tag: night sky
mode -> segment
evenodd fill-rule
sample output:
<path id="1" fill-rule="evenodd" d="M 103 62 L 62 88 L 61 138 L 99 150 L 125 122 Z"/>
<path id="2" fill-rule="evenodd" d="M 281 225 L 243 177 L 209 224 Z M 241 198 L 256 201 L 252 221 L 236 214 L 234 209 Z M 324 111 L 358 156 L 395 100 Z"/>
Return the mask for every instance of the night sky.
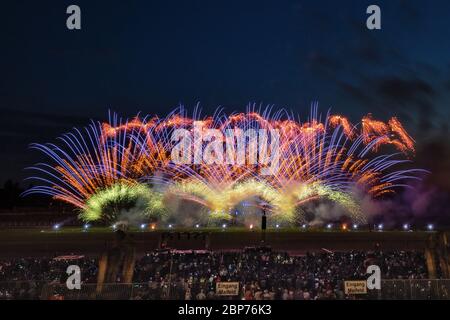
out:
<path id="1" fill-rule="evenodd" d="M 139 112 L 164 115 L 181 103 L 191 110 L 198 101 L 205 114 L 211 114 L 219 105 L 229 112 L 243 110 L 248 103 L 271 104 L 278 108 L 285 108 L 303 116 L 308 114 L 311 101 L 318 101 L 323 112 L 331 108 L 334 112 L 348 115 L 354 123 L 369 112 L 383 121 L 396 114 L 418 142 L 417 164 L 434 171 L 428 180 L 441 190 L 448 190 L 449 149 L 448 132 L 450 89 L 450 2 L 445 0 L 421 1 L 356 1 L 116 1 L 14 1 L 2 1 L 1 11 L 0 90 L 1 137 L 0 184 L 9 178 L 19 182 L 28 174 L 22 169 L 39 160 L 39 154 L 26 148 L 30 142 L 54 142 L 56 137 L 76 126 L 85 126 L 90 119 L 106 119 L 109 108 L 128 118 Z M 382 13 L 382 30 L 371 31 L 366 28 L 366 7 L 371 4 L 380 5 Z M 82 14 L 82 30 L 71 31 L 66 28 L 66 7 L 71 4 L 80 5 Z"/>

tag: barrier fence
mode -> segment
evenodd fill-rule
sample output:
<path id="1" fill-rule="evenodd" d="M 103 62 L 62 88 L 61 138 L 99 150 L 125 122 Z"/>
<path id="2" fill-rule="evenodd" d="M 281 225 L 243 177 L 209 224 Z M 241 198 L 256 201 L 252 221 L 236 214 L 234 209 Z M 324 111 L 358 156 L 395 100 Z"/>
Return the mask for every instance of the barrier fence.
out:
<path id="1" fill-rule="evenodd" d="M 184 300 L 185 295 L 174 286 L 170 286 L 166 283 L 157 283 L 153 282 L 153 284 L 143 283 L 123 284 L 119 283 L 111 284 L 104 284 L 102 290 L 98 292 L 96 284 L 82 284 L 80 289 L 69 290 L 65 284 L 33 281 L 29 282 L 0 282 L 0 300 L 24 299 L 43 300 L 129 300 L 137 299 L 160 300 Z M 431 280 L 425 279 L 423 280 L 381 280 L 381 290 L 367 290 L 367 294 L 353 295 L 345 295 L 346 299 L 391 300 L 450 300 L 450 279 Z M 216 299 L 242 299 L 242 294 L 232 297 L 213 297 Z"/>

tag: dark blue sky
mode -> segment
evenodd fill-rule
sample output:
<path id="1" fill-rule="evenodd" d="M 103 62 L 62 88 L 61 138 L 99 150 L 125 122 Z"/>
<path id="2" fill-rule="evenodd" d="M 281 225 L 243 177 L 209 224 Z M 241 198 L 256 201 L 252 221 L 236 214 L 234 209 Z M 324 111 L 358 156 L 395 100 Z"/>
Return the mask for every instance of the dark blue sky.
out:
<path id="1" fill-rule="evenodd" d="M 18 180 L 25 176 L 22 168 L 36 161 L 36 155 L 27 149 L 28 143 L 51 141 L 72 127 L 85 125 L 89 118 L 105 119 L 109 108 L 128 118 L 139 112 L 163 115 L 181 103 L 190 108 L 199 101 L 206 115 L 220 105 L 230 112 L 244 109 L 248 102 L 273 104 L 306 116 L 311 101 L 319 101 L 322 111 L 332 107 L 335 112 L 346 114 L 356 121 L 369 112 L 383 120 L 396 114 L 420 142 L 435 132 L 446 133 L 449 118 L 450 82 L 450 2 L 445 0 L 421 1 L 392 0 L 386 1 L 345 0 L 337 1 L 176 1 L 2 1 L 0 69 L 1 159 L 0 182 L 10 178 Z M 378 4 L 382 11 L 382 31 L 372 31 L 365 29 L 366 9 L 369 4 Z M 66 30 L 66 7 L 71 4 L 80 5 L 82 12 L 82 31 Z"/>

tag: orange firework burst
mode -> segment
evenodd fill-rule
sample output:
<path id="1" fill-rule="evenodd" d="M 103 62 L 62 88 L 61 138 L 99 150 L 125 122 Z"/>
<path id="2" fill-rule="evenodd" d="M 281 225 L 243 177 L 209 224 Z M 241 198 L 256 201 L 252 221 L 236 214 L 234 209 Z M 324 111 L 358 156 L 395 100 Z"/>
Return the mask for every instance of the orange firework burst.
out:
<path id="1" fill-rule="evenodd" d="M 376 197 L 393 192 L 396 187 L 405 185 L 402 181 L 415 178 L 414 173 L 421 171 L 413 169 L 396 171 L 392 169 L 407 160 L 392 159 L 393 155 L 375 155 L 382 145 L 391 146 L 406 154 L 414 153 L 414 141 L 397 118 L 393 117 L 386 123 L 375 119 L 369 114 L 363 118 L 360 125 L 354 125 L 342 115 L 327 115 L 322 122 L 317 114 L 314 108 L 308 122 L 295 121 L 285 112 L 277 112 L 273 117 L 267 109 L 261 113 L 254 110 L 228 116 L 218 113 L 213 117 L 188 117 L 180 110 L 164 118 L 152 117 L 136 117 L 129 121 L 119 121 L 116 115 L 107 123 L 94 123 L 84 131 L 76 130 L 61 137 L 64 146 L 35 144 L 31 146 L 43 152 L 51 158 L 52 164 L 39 164 L 32 168 L 46 175 L 46 177 L 31 177 L 44 183 L 30 189 L 25 193 L 45 193 L 84 209 L 87 200 L 100 191 L 118 184 L 122 186 L 148 182 L 152 177 L 159 176 L 167 183 L 180 185 L 186 198 L 215 208 L 230 209 L 236 199 L 253 195 L 264 198 L 280 211 L 285 209 L 291 215 L 295 206 L 323 197 L 345 204 L 357 216 L 359 211 L 351 195 L 355 188 Z M 228 160 L 228 145 L 237 150 L 240 138 L 250 141 L 244 152 L 244 161 L 203 162 L 175 163 L 171 156 L 175 143 L 172 134 L 176 129 L 183 129 L 195 139 L 196 135 L 203 136 L 208 129 L 232 134 L 218 136 L 219 148 L 225 149 L 223 158 Z M 268 167 L 268 163 L 256 163 L 263 151 L 258 141 L 243 133 L 252 130 L 259 133 L 262 129 L 279 133 L 279 142 L 276 146 L 277 162 L 276 170 L 267 175 L 262 173 Z M 200 140 L 200 153 L 210 148 L 211 140 Z M 265 148 L 265 152 L 273 162 L 274 150 Z M 192 156 L 195 161 L 196 147 L 192 146 Z M 194 192 L 200 193 L 209 200 L 202 199 Z M 187 194 L 188 189 L 194 194 Z M 202 154 L 198 159 L 204 159 Z"/>

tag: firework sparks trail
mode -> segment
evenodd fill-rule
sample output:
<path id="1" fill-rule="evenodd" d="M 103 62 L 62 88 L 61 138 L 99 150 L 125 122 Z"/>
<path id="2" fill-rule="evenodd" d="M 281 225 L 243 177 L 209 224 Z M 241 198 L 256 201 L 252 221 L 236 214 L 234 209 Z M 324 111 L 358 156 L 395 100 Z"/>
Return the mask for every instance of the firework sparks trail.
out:
<path id="1" fill-rule="evenodd" d="M 269 204 L 273 217 L 279 221 L 291 223 L 296 219 L 305 220 L 299 207 L 312 200 L 326 199 L 341 205 L 354 221 L 365 222 L 365 218 L 354 195 L 355 188 L 375 198 L 394 192 L 399 187 L 406 187 L 409 179 L 418 179 L 417 175 L 425 170 L 413 169 L 395 170 L 411 160 L 398 158 L 402 154 L 410 157 L 414 152 L 414 142 L 397 118 L 393 117 L 387 123 L 373 119 L 370 114 L 363 118 L 360 124 L 354 125 L 344 116 L 327 114 L 322 121 L 315 104 L 312 109 L 310 118 L 305 122 L 297 121 L 283 109 L 273 113 L 271 108 L 256 110 L 254 106 L 245 113 L 226 115 L 220 109 L 211 117 L 201 118 L 196 108 L 192 117 L 188 117 L 183 108 L 176 109 L 165 118 L 144 116 L 124 121 L 115 114 L 110 114 L 109 123 L 93 122 L 83 130 L 75 129 L 59 138 L 60 144 L 32 144 L 31 148 L 41 151 L 50 159 L 49 163 L 40 163 L 30 168 L 40 174 L 29 178 L 39 181 L 40 185 L 30 188 L 25 194 L 44 193 L 81 209 L 81 218 L 87 221 L 103 219 L 102 209 L 114 203 L 114 197 L 136 201 L 139 197 L 153 203 L 143 209 L 143 215 L 150 216 L 156 211 L 163 212 L 164 198 L 174 195 L 200 204 L 209 210 L 211 219 L 230 219 L 230 213 L 237 204 L 251 197 L 256 197 Z M 202 163 L 178 164 L 171 161 L 171 152 L 175 143 L 171 137 L 176 129 L 183 129 L 195 135 L 198 128 L 201 136 L 208 128 L 233 133 L 232 139 L 224 134 L 222 143 L 237 147 L 239 138 L 248 130 L 278 130 L 280 137 L 278 149 L 279 167 L 270 175 L 261 175 L 264 165 L 249 161 L 251 153 L 258 154 L 257 145 L 249 144 L 244 163 Z M 394 147 L 400 153 L 386 154 L 376 154 L 383 145 Z M 158 190 L 147 182 L 157 175 L 163 187 Z M 200 151 L 206 148 L 207 142 L 202 141 Z"/>

